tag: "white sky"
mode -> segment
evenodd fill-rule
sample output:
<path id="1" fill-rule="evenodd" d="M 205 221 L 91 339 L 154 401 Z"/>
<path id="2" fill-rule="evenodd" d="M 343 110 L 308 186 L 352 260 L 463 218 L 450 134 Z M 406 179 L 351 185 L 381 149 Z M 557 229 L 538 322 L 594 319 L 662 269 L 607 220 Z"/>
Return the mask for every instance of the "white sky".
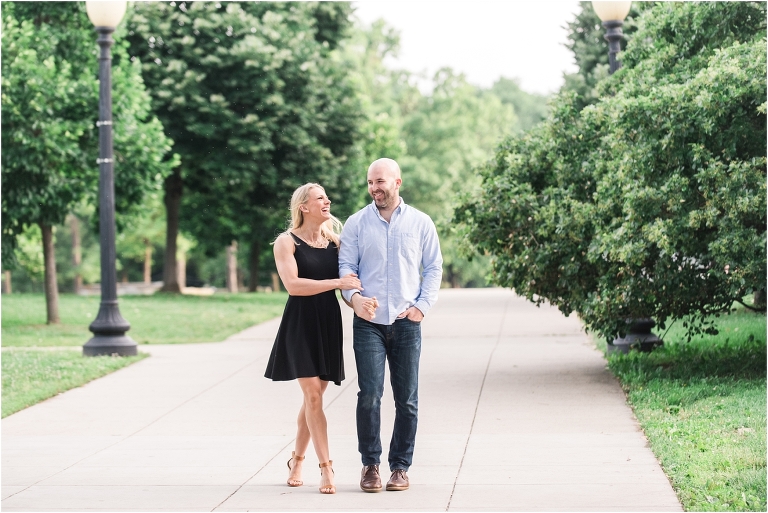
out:
<path id="1" fill-rule="evenodd" d="M 400 55 L 398 59 L 386 62 L 391 66 L 415 72 L 426 72 L 430 76 L 441 67 L 448 66 L 466 75 L 469 83 L 489 88 L 500 76 L 517 79 L 525 91 L 545 94 L 556 91 L 561 85 L 563 73 L 577 70 L 570 51 L 564 45 L 566 38 L 566 23 L 573 20 L 578 9 L 577 0 L 359 0 L 352 3 L 358 17 L 367 25 L 380 18 L 400 32 Z"/>

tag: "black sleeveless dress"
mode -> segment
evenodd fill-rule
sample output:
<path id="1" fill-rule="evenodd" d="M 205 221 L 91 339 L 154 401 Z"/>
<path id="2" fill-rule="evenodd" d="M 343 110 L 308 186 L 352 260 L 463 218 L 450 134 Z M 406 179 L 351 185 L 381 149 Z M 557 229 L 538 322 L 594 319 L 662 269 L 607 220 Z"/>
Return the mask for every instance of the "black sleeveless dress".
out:
<path id="1" fill-rule="evenodd" d="M 342 317 L 334 289 L 319 294 L 308 296 L 289 296 L 264 376 L 279 382 L 298 378 L 319 376 L 323 381 L 332 381 L 339 386 L 344 377 Z M 296 243 L 294 255 L 297 263 L 299 277 L 318 280 L 338 278 L 338 247 L 331 241 L 325 249 L 313 248 L 294 235 L 290 234 Z"/>

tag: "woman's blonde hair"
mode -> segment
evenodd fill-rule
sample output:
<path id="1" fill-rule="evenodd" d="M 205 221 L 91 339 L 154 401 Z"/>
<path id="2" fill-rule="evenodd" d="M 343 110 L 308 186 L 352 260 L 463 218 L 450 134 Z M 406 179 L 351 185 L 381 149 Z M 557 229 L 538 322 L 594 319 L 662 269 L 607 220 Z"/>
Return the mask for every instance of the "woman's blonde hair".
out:
<path id="1" fill-rule="evenodd" d="M 290 203 L 290 220 L 288 228 L 279 235 L 290 234 L 293 230 L 301 227 L 304 221 L 302 212 L 300 207 L 308 202 L 310 198 L 310 192 L 314 187 L 325 191 L 323 187 L 316 183 L 308 183 L 299 187 L 293 192 Z M 321 225 L 321 236 L 339 246 L 339 235 L 343 226 L 340 220 L 332 215 L 329 219 Z"/>

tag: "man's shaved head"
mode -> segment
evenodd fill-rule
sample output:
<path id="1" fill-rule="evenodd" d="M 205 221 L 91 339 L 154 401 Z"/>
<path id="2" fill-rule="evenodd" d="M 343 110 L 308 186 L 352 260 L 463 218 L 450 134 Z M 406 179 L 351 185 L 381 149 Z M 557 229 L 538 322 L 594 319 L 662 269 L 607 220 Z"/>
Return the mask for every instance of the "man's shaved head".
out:
<path id="1" fill-rule="evenodd" d="M 396 161 L 392 159 L 388 158 L 380 158 L 375 161 L 369 166 L 368 171 L 370 176 L 371 171 L 380 169 L 388 171 L 393 174 L 394 178 L 401 178 L 401 171 Z"/>

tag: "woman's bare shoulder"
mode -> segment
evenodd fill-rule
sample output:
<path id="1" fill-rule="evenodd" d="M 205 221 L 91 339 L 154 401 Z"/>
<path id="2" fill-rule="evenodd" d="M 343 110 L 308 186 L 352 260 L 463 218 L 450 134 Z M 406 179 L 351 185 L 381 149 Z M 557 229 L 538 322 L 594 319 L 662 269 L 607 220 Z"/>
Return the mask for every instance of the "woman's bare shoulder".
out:
<path id="1" fill-rule="evenodd" d="M 284 232 L 278 236 L 274 243 L 274 252 L 282 251 L 280 252 L 287 251 L 293 254 L 295 246 L 295 242 L 292 236 L 288 232 Z"/>

